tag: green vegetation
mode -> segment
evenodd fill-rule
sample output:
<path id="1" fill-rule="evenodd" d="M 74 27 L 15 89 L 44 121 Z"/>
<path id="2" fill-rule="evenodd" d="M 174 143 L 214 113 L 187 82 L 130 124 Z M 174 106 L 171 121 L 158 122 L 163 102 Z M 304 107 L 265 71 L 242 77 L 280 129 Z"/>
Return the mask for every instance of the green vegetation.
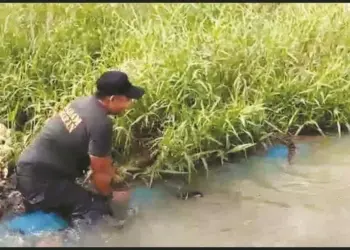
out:
<path id="1" fill-rule="evenodd" d="M 350 13 L 344 11 L 344 4 L 2 4 L 0 8 L 0 73 L 0 116 L 12 129 L 20 111 L 31 111 L 33 115 L 22 132 L 16 132 L 13 136 L 17 153 L 26 145 L 48 117 L 78 96 L 91 94 L 94 88 L 94 81 L 105 69 L 116 68 L 126 71 L 134 83 L 147 88 L 147 96 L 123 117 L 115 120 L 116 145 L 123 146 L 126 154 L 130 153 L 136 137 L 145 139 L 151 151 L 158 155 L 157 159 L 145 173 L 153 176 L 161 171 L 194 173 L 196 163 L 208 168 L 207 160 L 218 157 L 224 160 L 230 152 L 244 151 L 275 131 L 299 133 L 302 128 L 315 128 L 320 131 L 335 127 L 340 131 L 348 125 L 350 114 L 350 90 L 348 63 L 350 56 Z"/>

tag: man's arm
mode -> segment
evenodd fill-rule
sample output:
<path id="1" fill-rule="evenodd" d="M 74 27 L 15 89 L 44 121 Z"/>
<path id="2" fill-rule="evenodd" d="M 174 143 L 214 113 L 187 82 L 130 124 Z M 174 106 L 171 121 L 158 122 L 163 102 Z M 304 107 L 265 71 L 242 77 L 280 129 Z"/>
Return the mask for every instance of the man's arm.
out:
<path id="1" fill-rule="evenodd" d="M 113 126 L 111 120 L 108 120 L 108 122 L 102 123 L 97 122 L 94 126 L 90 131 L 89 153 L 90 157 L 90 162 L 92 173 L 92 181 L 98 191 L 102 194 L 107 196 L 112 192 L 111 185 L 111 181 L 114 175 L 114 170 L 112 164 L 112 159 L 110 153 L 111 153 L 113 133 Z"/>
<path id="2" fill-rule="evenodd" d="M 114 175 L 114 170 L 113 170 L 111 157 L 107 156 L 108 157 L 96 157 L 92 155 L 90 155 L 91 162 L 92 176 L 91 174 L 92 181 L 94 184 L 97 190 L 102 194 L 107 196 L 108 195 L 112 192 L 111 186 L 111 182 Z"/>

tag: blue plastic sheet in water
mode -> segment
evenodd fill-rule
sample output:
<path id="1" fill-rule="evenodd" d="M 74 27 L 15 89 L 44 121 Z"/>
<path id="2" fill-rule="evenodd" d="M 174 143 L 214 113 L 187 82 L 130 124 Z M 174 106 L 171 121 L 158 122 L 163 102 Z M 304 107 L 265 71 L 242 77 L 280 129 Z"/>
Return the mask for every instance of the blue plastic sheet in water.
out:
<path id="1" fill-rule="evenodd" d="M 162 191 L 158 189 L 154 188 L 142 187 L 137 187 L 132 191 L 131 196 L 131 203 L 134 204 L 149 204 L 153 202 L 153 201 L 160 200 L 163 196 L 164 195 Z"/>
<path id="2" fill-rule="evenodd" d="M 62 218 L 54 213 L 45 213 L 41 211 L 36 212 L 30 213 L 17 216 L 6 222 L 5 221 L 5 225 L 12 231 L 16 231 L 20 232 L 24 234 L 30 234 L 44 232 L 52 232 L 62 230 L 68 227 L 68 223 Z"/>
<path id="3" fill-rule="evenodd" d="M 269 158 L 287 158 L 288 156 L 288 150 L 287 146 L 279 144 L 278 144 L 269 148 L 267 151 L 266 157 Z M 298 155 L 303 157 L 308 155 L 310 147 L 310 145 L 304 144 L 298 144 L 296 145 L 297 149 L 296 148 L 297 152 Z"/>
<path id="4" fill-rule="evenodd" d="M 53 232 L 62 230 L 68 227 L 68 223 L 61 217 L 54 213 L 47 213 L 40 211 L 35 211 L 37 212 L 29 213 L 17 216 L 2 223 L 2 225 L 6 227 L 11 231 L 16 232 L 20 232 L 24 234 L 32 234 L 44 232 Z M 144 187 L 137 187 L 132 191 L 131 198 L 131 204 L 143 204 L 152 203 L 153 201 L 161 199 L 162 195 L 163 195 L 162 191 L 157 189 Z"/>
<path id="5" fill-rule="evenodd" d="M 275 145 L 269 148 L 267 151 L 266 157 L 269 158 L 287 158 L 288 154 L 288 148 L 284 145 L 277 144 L 279 145 Z"/>

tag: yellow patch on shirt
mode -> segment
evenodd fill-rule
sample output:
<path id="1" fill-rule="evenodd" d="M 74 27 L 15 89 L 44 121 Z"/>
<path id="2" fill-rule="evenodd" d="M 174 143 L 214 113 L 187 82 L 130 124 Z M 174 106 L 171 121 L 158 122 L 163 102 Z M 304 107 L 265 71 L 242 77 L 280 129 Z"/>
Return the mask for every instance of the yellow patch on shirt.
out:
<path id="1" fill-rule="evenodd" d="M 78 126 L 82 121 L 82 120 L 79 116 L 71 107 L 68 106 L 62 110 L 59 114 L 60 117 L 65 126 L 69 133 L 70 133 L 75 130 Z"/>

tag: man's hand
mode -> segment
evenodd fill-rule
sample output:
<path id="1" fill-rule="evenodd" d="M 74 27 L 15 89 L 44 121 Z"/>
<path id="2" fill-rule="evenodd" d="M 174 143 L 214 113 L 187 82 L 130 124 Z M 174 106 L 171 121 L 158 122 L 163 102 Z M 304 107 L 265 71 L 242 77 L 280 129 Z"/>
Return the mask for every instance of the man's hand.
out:
<path id="1" fill-rule="evenodd" d="M 106 196 L 110 195 L 113 190 L 110 185 L 112 178 L 109 174 L 98 172 L 93 172 L 92 175 L 92 181 L 96 188 L 98 192 L 105 196 Z"/>
<path id="2" fill-rule="evenodd" d="M 110 195 L 112 193 L 111 182 L 115 172 L 112 166 L 112 161 L 111 157 L 102 157 L 104 158 L 92 156 L 90 155 L 91 162 L 92 176 L 92 181 L 94 184 L 97 190 L 102 194 L 106 196 Z"/>
<path id="3" fill-rule="evenodd" d="M 119 169 L 113 166 L 111 157 L 107 157 L 103 158 L 98 157 L 90 156 L 91 160 L 92 180 L 97 190 L 102 194 L 107 196 L 111 194 L 113 190 L 118 189 L 123 185 L 123 179 L 120 175 Z"/>
<path id="4" fill-rule="evenodd" d="M 123 182 L 123 178 L 122 178 L 118 169 L 116 167 L 113 175 L 113 183 L 119 183 Z"/>

